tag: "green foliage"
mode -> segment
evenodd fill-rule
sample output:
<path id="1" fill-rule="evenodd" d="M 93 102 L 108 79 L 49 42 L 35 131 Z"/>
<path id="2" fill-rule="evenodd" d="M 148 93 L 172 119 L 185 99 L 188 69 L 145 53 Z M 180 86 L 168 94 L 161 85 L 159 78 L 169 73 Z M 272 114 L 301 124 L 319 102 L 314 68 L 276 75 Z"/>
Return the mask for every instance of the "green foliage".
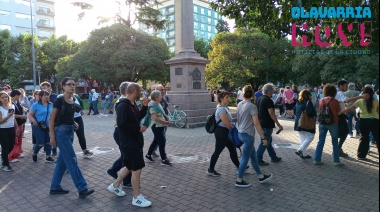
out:
<path id="1" fill-rule="evenodd" d="M 297 35 L 305 34 L 311 39 L 315 35 L 313 30 L 304 32 L 301 29 L 302 24 L 306 21 L 309 23 L 309 27 L 314 27 L 318 24 L 324 22 L 330 22 L 331 32 L 330 40 L 340 45 L 340 39 L 338 39 L 336 23 L 345 22 L 351 23 L 358 20 L 353 18 L 337 19 L 317 19 L 313 18 L 307 19 L 293 19 L 291 15 L 291 8 L 296 6 L 299 7 L 304 7 L 307 11 L 312 7 L 356 7 L 358 6 L 367 7 L 366 2 L 368 1 L 348 0 L 342 0 L 338 1 L 334 0 L 327 0 L 323 1 L 315 0 L 302 1 L 286 0 L 242 0 L 238 1 L 224 0 L 213 0 L 211 4 L 212 8 L 221 12 L 222 15 L 235 20 L 237 27 L 257 28 L 272 37 L 279 39 L 291 34 L 291 23 L 297 23 Z M 372 14 L 372 19 L 360 19 L 359 22 L 372 21 L 372 30 L 371 34 L 372 38 L 372 43 L 368 48 L 375 49 L 379 48 L 379 0 L 369 0 L 369 4 Z M 355 46 L 359 46 L 359 42 L 360 36 L 355 35 L 357 31 L 350 33 L 346 30 L 349 40 L 354 40 Z"/>
<path id="2" fill-rule="evenodd" d="M 229 26 L 227 21 L 223 20 L 218 20 L 218 22 L 216 26 L 216 29 L 218 33 L 223 32 L 229 32 L 230 30 Z"/>
<path id="3" fill-rule="evenodd" d="M 169 81 L 169 69 L 163 62 L 169 58 L 169 50 L 164 40 L 141 33 L 132 28 L 127 28 L 121 24 L 116 24 L 109 27 L 106 27 L 92 31 L 87 41 L 83 44 L 78 52 L 71 57 L 65 57 L 59 60 L 56 66 L 60 78 L 70 73 L 72 77 L 85 79 L 89 81 L 96 79 L 101 84 L 112 84 L 117 85 L 124 81 L 131 81 L 136 82 L 140 80 L 153 80 L 165 83 Z"/>
<path id="4" fill-rule="evenodd" d="M 12 52 L 11 53 L 12 37 L 9 31 L 7 30 L 3 30 L 1 31 L 0 32 L 0 78 L 1 80 L 6 78 L 8 74 L 8 70 L 13 63 L 14 61 L 14 56 Z"/>
<path id="5" fill-rule="evenodd" d="M 194 40 L 194 47 L 195 51 L 201 55 L 203 57 L 207 59 L 208 58 L 208 54 L 212 49 L 210 42 L 206 41 L 203 37 L 198 39 L 196 37 Z"/>
<path id="6" fill-rule="evenodd" d="M 227 82 L 231 85 L 239 86 L 248 83 L 259 85 L 265 83 L 266 75 L 268 75 L 268 80 L 273 81 L 277 80 L 281 77 L 284 78 L 284 74 L 289 70 L 290 66 L 288 65 L 292 56 L 290 53 L 292 48 L 287 40 L 275 40 L 255 29 L 249 30 L 243 28 L 239 28 L 233 33 L 227 32 L 223 32 L 216 35 L 211 44 L 212 50 L 208 55 L 211 62 L 207 67 L 206 72 L 206 77 L 208 86 L 213 87 Z"/>

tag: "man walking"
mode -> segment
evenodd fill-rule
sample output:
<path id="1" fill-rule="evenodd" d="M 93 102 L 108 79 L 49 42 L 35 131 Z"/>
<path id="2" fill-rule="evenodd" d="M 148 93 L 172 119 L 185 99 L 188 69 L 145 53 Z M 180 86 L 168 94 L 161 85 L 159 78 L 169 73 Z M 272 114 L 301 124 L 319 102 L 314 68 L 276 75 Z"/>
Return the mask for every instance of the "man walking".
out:
<path id="1" fill-rule="evenodd" d="M 258 162 L 260 166 L 265 166 L 270 164 L 263 160 L 263 155 L 266 149 L 271 157 L 271 162 L 275 163 L 280 162 L 283 158 L 277 157 L 276 153 L 272 145 L 272 138 L 273 128 L 275 128 L 275 124 L 278 126 L 279 130 L 283 130 L 283 128 L 279 122 L 276 116 L 274 108 L 274 104 L 271 98 L 273 94 L 274 90 L 273 86 L 270 84 L 265 84 L 263 87 L 263 96 L 260 97 L 257 103 L 259 118 L 260 123 L 263 130 L 264 135 L 267 141 L 267 145 L 264 145 L 263 141 L 261 141 L 257 151 L 257 156 Z"/>
<path id="2" fill-rule="evenodd" d="M 99 113 L 97 106 L 98 106 L 99 95 L 100 94 L 96 93 L 95 89 L 93 89 L 91 90 L 92 94 L 92 101 L 94 113 L 93 115 L 98 115 Z"/>
<path id="3" fill-rule="evenodd" d="M 120 100 L 116 107 L 117 120 L 116 120 L 119 132 L 120 149 L 122 154 L 124 168 L 120 172 L 116 181 L 109 186 L 108 190 L 114 193 L 118 196 L 124 196 L 126 195 L 121 186 L 123 179 L 132 171 L 132 180 L 133 194 L 132 205 L 140 207 L 148 207 L 153 204 L 140 193 L 140 182 L 141 170 L 145 167 L 143 151 L 144 141 L 143 134 L 146 130 L 146 127 L 140 125 L 141 119 L 146 115 L 148 107 L 144 105 L 139 112 L 135 102 L 136 100 L 140 99 L 141 93 L 141 87 L 135 83 L 130 83 L 127 88 L 127 92 L 123 94 L 127 97 Z"/>
<path id="4" fill-rule="evenodd" d="M 338 83 L 337 93 L 335 98 L 337 99 L 340 105 L 342 111 L 343 110 L 345 109 L 345 104 L 347 103 L 354 102 L 359 99 L 364 98 L 363 96 L 359 96 L 350 98 L 347 97 L 344 92 L 346 92 L 348 89 L 349 82 L 345 80 L 340 80 Z M 348 157 L 348 153 L 347 155 L 343 150 L 342 147 L 349 133 L 349 128 L 348 126 L 346 114 L 342 114 L 338 116 L 339 120 L 338 124 L 339 132 L 339 136 L 338 134 L 339 140 L 339 146 L 340 150 L 339 153 L 340 157 Z"/>
<path id="5" fill-rule="evenodd" d="M 346 114 L 348 121 L 349 135 L 352 139 L 354 137 L 353 134 L 353 117 L 355 121 L 355 126 L 356 134 L 357 138 L 360 134 L 359 129 L 359 119 L 356 115 L 356 111 L 355 110 L 347 113 Z M 349 90 L 345 92 L 345 95 L 349 98 L 356 97 L 360 95 L 360 92 L 355 90 L 355 83 L 349 83 L 348 89 Z M 345 108 L 350 108 L 353 104 L 355 102 L 353 102 L 346 104 Z"/>

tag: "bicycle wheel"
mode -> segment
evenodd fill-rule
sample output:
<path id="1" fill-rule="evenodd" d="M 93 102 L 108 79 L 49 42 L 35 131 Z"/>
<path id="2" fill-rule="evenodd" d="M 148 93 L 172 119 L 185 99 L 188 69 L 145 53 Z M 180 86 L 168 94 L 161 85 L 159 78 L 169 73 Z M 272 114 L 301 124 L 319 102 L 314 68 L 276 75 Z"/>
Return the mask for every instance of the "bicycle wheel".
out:
<path id="1" fill-rule="evenodd" d="M 187 122 L 187 116 L 185 112 L 181 111 L 177 111 L 177 114 L 175 116 L 173 121 L 176 126 L 176 127 L 181 128 L 185 127 L 185 126 Z"/>

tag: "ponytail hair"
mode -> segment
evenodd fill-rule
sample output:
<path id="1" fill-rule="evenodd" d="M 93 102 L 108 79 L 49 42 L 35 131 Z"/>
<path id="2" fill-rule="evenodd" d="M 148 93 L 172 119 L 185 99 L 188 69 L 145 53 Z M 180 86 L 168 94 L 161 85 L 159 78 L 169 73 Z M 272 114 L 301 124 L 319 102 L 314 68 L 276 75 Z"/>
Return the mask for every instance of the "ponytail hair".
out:
<path id="1" fill-rule="evenodd" d="M 243 87 L 243 96 L 245 99 L 249 99 L 253 97 L 254 93 L 254 91 L 251 85 L 247 85 Z"/>

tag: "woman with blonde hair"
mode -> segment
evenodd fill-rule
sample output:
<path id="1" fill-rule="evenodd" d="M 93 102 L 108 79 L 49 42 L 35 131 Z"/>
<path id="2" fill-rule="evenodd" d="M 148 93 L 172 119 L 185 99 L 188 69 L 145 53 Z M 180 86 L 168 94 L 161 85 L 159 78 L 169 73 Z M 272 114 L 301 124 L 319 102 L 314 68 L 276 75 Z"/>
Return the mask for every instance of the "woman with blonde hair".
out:
<path id="1" fill-rule="evenodd" d="M 305 154 L 306 150 L 312 141 L 313 141 L 316 130 L 315 129 L 306 129 L 299 127 L 299 121 L 303 112 L 306 111 L 306 115 L 312 118 L 317 116 L 316 115 L 316 111 L 313 105 L 312 99 L 312 95 L 310 91 L 306 89 L 304 89 L 300 92 L 298 101 L 296 105 L 296 112 L 294 128 L 295 131 L 298 131 L 300 139 L 300 146 L 296 152 L 294 153 L 303 159 L 309 159 L 313 158 L 309 155 Z"/>
<path id="2" fill-rule="evenodd" d="M 1 90 L 0 95 L 0 144 L 2 148 L 2 152 L 1 156 L 2 158 L 2 162 L 1 166 L 5 172 L 12 172 L 13 170 L 9 163 L 8 156 L 12 150 L 14 146 L 16 134 L 21 133 L 15 120 L 15 114 L 14 116 L 15 110 L 14 106 L 12 103 L 11 99 L 7 93 Z M 13 129 L 16 128 L 16 131 Z"/>

